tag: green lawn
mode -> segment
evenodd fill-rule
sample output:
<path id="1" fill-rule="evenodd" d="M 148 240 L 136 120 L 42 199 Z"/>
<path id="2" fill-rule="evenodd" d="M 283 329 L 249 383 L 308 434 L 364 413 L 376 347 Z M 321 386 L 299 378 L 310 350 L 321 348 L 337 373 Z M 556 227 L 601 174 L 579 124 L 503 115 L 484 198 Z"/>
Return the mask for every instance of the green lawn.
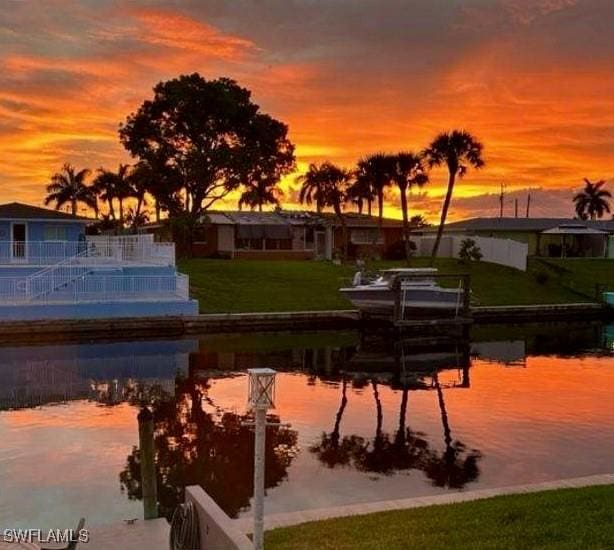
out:
<path id="1" fill-rule="evenodd" d="M 430 550 L 479 549 L 544 549 L 598 549 L 614 548 L 614 486 L 603 486 L 578 489 L 568 489 L 530 494 L 499 497 L 467 503 L 381 513 L 309 523 L 293 527 L 273 530 L 266 533 L 265 545 L 268 550 L 361 550 L 426 549 Z"/>
<path id="2" fill-rule="evenodd" d="M 607 289 L 614 292 L 614 260 L 602 259 L 577 259 L 534 259 L 531 265 L 533 269 L 544 271 L 560 284 L 570 288 L 577 292 L 590 297 L 595 297 L 599 286 L 599 291 Z"/>
<path id="3" fill-rule="evenodd" d="M 349 283 L 355 270 L 354 266 L 338 266 L 328 262 L 223 260 L 192 259 L 179 262 L 179 269 L 190 276 L 191 295 L 200 301 L 200 312 L 254 312 L 346 309 L 352 307 L 338 292 L 338 288 Z M 438 259 L 436 265 L 442 273 L 470 273 L 472 283 L 472 300 L 475 305 L 506 305 L 581 302 L 595 295 L 595 282 L 606 284 L 614 279 L 614 261 L 602 260 L 560 260 L 544 262 L 537 259 L 531 260 L 527 273 L 486 262 L 463 264 L 454 259 Z M 428 258 L 415 258 L 410 264 L 415 267 L 428 265 Z M 373 268 L 387 267 L 405 264 L 402 262 L 378 262 Z"/>

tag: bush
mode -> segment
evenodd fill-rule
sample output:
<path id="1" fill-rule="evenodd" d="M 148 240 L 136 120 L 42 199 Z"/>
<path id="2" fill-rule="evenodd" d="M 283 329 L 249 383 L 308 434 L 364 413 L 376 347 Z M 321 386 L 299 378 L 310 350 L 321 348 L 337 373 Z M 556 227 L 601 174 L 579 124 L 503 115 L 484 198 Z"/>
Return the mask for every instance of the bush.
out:
<path id="1" fill-rule="evenodd" d="M 476 243 L 474 239 L 466 238 L 461 243 L 461 247 L 459 253 L 459 257 L 462 262 L 480 261 L 483 256 L 480 249 Z"/>
<path id="2" fill-rule="evenodd" d="M 536 282 L 541 285 L 545 285 L 548 281 L 549 280 L 549 276 L 546 272 L 540 271 L 535 276 Z"/>

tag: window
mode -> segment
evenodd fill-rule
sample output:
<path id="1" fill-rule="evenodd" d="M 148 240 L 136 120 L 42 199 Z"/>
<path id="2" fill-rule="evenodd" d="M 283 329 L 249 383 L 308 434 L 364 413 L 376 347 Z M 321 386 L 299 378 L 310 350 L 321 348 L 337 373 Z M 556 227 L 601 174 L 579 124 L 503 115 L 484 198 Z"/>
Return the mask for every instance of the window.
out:
<path id="1" fill-rule="evenodd" d="M 352 244 L 360 245 L 383 244 L 384 240 L 377 228 L 366 228 L 364 229 L 351 229 L 351 235 L 350 240 Z"/>
<path id="2" fill-rule="evenodd" d="M 67 241 L 67 229 L 65 226 L 57 225 L 46 225 L 44 228 L 44 241 Z"/>

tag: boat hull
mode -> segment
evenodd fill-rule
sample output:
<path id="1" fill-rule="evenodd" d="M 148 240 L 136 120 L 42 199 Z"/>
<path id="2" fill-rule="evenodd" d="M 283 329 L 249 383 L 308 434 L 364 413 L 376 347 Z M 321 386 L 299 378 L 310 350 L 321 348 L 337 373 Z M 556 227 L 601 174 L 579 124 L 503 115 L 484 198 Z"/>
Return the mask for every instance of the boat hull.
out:
<path id="1" fill-rule="evenodd" d="M 423 286 L 418 286 L 401 289 L 402 299 L 401 307 L 405 312 L 405 317 L 428 314 L 436 314 L 452 315 L 457 312 L 462 302 L 462 290 Z M 395 304 L 395 294 L 390 288 L 372 288 L 364 286 L 362 287 L 353 287 L 340 289 L 341 294 L 347 298 L 356 308 L 365 313 L 381 313 L 392 314 Z"/>

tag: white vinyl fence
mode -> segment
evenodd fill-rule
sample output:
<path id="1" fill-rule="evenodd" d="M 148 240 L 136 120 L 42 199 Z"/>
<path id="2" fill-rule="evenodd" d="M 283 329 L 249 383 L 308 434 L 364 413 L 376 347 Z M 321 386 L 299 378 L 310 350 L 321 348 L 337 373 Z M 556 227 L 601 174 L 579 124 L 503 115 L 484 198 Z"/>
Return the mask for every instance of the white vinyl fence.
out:
<path id="1" fill-rule="evenodd" d="M 526 272 L 527 267 L 528 245 L 514 240 L 462 235 L 443 235 L 438 252 L 438 257 L 447 257 L 458 258 L 462 243 L 466 239 L 473 239 L 483 255 L 482 261 L 500 264 Z M 421 256 L 430 256 L 436 237 L 426 236 L 421 237 L 412 237 L 411 239 L 416 245 L 416 255 Z"/>

